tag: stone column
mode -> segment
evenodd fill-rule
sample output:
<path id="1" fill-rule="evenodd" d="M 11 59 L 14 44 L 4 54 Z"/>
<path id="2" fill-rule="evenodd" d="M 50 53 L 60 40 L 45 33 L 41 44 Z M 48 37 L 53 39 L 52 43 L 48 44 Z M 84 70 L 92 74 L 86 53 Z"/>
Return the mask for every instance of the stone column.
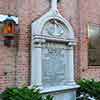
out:
<path id="1" fill-rule="evenodd" d="M 41 59 L 43 59 L 41 58 L 41 48 L 40 48 L 40 44 L 35 48 L 32 46 L 32 49 L 31 50 L 32 50 L 31 60 L 32 59 L 31 64 L 32 64 L 32 68 L 31 68 L 31 84 L 33 84 L 33 85 L 38 85 L 38 86 L 41 86 L 42 85 L 42 76 L 41 75 L 42 75 L 42 72 L 41 72 L 42 70 L 41 67 L 43 66 L 41 65 Z M 32 44 L 33 45 L 33 44 Z"/>
<path id="2" fill-rule="evenodd" d="M 68 76 L 69 80 L 68 78 L 69 82 L 67 83 L 73 84 L 74 82 L 74 58 L 73 47 L 69 47 L 69 50 L 67 51 L 68 55 L 68 60 L 67 58 L 68 62 L 67 60 L 68 65 L 67 74 L 68 72 Z"/>

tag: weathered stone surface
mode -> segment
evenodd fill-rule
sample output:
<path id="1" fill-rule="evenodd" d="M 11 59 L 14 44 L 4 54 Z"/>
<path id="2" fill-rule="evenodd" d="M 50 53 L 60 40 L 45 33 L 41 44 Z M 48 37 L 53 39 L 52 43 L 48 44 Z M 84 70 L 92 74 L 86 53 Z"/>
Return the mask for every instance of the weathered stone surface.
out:
<path id="1" fill-rule="evenodd" d="M 46 85 L 58 85 L 62 84 L 62 86 L 65 82 L 65 67 L 67 67 L 66 56 L 67 56 L 66 53 L 66 49 L 60 48 L 55 48 L 55 44 L 53 49 L 52 47 L 44 48 L 42 50 L 42 64 L 43 70 L 42 68 L 43 72 L 42 75 L 43 73 L 42 79 L 43 77 L 43 84 Z"/>

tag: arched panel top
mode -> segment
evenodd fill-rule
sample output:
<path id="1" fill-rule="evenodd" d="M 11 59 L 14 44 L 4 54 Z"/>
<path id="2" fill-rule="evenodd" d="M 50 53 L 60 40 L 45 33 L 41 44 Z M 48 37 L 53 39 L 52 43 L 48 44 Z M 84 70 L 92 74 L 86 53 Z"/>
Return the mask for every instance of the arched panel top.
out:
<path id="1" fill-rule="evenodd" d="M 61 38 L 67 40 L 67 39 L 71 40 L 75 40 L 74 33 L 73 29 L 69 22 L 64 18 L 62 16 L 59 12 L 56 6 L 56 10 L 54 5 L 57 5 L 57 0 L 55 0 L 55 2 L 52 0 L 52 6 L 50 10 L 45 14 L 37 20 L 36 21 L 32 23 L 32 36 L 36 35 L 40 36 L 44 35 L 42 36 L 53 38 L 53 37 L 57 38 Z"/>
<path id="2" fill-rule="evenodd" d="M 61 25 L 64 30 L 68 30 L 68 31 L 64 33 L 63 37 L 66 39 L 72 39 L 70 40 L 75 39 L 74 36 L 74 32 L 69 22 L 64 18 L 60 15 L 58 11 L 54 11 L 50 10 L 49 12 L 44 15 L 39 19 L 32 23 L 32 34 L 34 35 L 45 35 L 50 36 L 50 33 L 49 35 L 45 33 L 46 34 L 42 33 L 44 32 L 44 28 L 49 26 L 47 24 L 51 25 L 49 24 L 50 22 L 51 21 L 55 20 L 55 22 L 59 23 L 60 27 Z"/>
<path id="3" fill-rule="evenodd" d="M 61 38 L 68 39 L 72 39 L 70 40 L 74 39 L 74 32 L 71 26 L 68 21 L 67 22 L 64 18 L 56 16 L 57 17 L 49 17 L 48 20 L 45 20 L 43 25 L 41 29 L 41 34 L 43 35 L 47 35 L 52 37 Z"/>

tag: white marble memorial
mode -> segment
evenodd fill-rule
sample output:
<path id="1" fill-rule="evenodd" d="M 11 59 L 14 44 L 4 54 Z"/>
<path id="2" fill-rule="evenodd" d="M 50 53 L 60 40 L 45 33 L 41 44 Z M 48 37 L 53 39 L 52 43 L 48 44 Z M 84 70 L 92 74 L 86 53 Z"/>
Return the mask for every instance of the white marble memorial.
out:
<path id="1" fill-rule="evenodd" d="M 41 90 L 41 93 L 46 94 L 50 94 L 54 96 L 54 100 L 76 100 L 76 89 L 80 86 L 76 85 L 76 84 L 74 80 L 74 67 L 73 50 L 75 43 L 74 32 L 71 26 L 68 21 L 63 18 L 60 14 L 57 8 L 57 0 L 52 0 L 51 3 L 51 8 L 47 13 L 37 20 L 32 23 L 32 36 L 31 51 L 32 55 L 31 57 L 32 61 L 31 76 L 31 84 L 34 85 L 38 85 Z"/>

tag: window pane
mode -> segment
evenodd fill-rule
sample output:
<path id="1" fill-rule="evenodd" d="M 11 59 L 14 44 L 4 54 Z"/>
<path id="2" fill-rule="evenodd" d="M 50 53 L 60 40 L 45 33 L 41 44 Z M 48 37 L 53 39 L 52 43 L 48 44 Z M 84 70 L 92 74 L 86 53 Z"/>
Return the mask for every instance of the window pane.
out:
<path id="1" fill-rule="evenodd" d="M 100 26 L 96 25 L 88 25 L 88 40 L 89 38 L 88 45 L 88 65 L 95 66 L 99 66 L 100 64 Z"/>

